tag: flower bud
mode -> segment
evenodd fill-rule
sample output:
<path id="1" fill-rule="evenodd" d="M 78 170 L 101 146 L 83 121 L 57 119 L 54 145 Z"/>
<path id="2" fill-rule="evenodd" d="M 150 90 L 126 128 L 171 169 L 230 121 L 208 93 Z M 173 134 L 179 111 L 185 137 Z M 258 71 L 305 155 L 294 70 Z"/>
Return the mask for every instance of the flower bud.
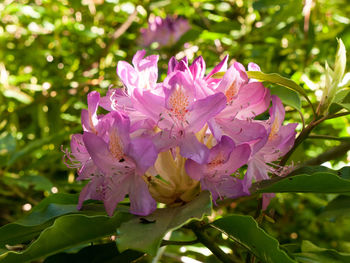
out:
<path id="1" fill-rule="evenodd" d="M 341 39 L 338 39 L 338 47 L 336 55 L 334 71 L 329 67 L 327 61 L 325 64 L 325 74 L 326 78 L 325 87 L 320 103 L 317 110 L 317 113 L 322 116 L 327 114 L 329 107 L 333 101 L 334 98 L 338 89 L 339 84 L 342 80 L 345 72 L 346 62 L 346 50 L 344 45 Z"/>

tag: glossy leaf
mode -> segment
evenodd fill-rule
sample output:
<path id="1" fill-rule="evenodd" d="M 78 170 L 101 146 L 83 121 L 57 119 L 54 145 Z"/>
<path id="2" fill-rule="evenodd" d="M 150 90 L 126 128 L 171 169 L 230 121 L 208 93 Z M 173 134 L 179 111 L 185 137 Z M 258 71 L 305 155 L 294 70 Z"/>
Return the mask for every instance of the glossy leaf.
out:
<path id="1" fill-rule="evenodd" d="M 200 194 L 197 198 L 182 206 L 178 207 L 158 209 L 152 214 L 146 217 L 135 217 L 131 220 L 122 224 L 117 234 L 118 237 L 117 242 L 119 250 L 124 251 L 128 249 L 131 249 L 145 252 L 155 256 L 163 238 L 169 231 L 176 229 L 194 219 L 201 220 L 205 214 L 211 214 L 212 204 L 209 192 L 205 191 Z"/>
<path id="2" fill-rule="evenodd" d="M 248 249 L 252 253 L 262 262 L 267 263 L 291 263 L 296 262 L 288 256 L 287 253 L 280 249 L 278 241 L 266 233 L 263 229 L 259 227 L 257 223 L 251 216 L 237 215 L 229 215 L 213 222 L 212 224 L 215 228 L 224 233 L 231 239 L 237 242 Z"/>
<path id="3" fill-rule="evenodd" d="M 257 79 L 258 80 L 263 81 L 267 81 L 275 84 L 280 85 L 297 92 L 303 96 L 308 102 L 310 105 L 311 103 L 304 89 L 296 83 L 293 81 L 287 78 L 285 78 L 275 73 L 272 73 L 268 74 L 258 71 L 248 71 L 247 73 L 249 78 Z"/>
<path id="4" fill-rule="evenodd" d="M 53 219 L 59 216 L 70 213 L 77 213 L 76 205 L 78 201 L 78 196 L 69 194 L 55 194 L 49 196 L 32 209 L 31 213 L 15 222 L 5 225 L 0 228 L 0 248 L 7 244 L 9 245 L 13 245 L 24 242 L 30 240 L 36 236 L 44 229 L 49 226 L 53 223 Z"/>
<path id="5" fill-rule="evenodd" d="M 298 261 L 298 262 L 305 263 L 330 263 L 328 262 L 337 263 L 341 263 L 350 262 L 350 254 L 346 253 L 342 253 L 337 251 L 333 249 L 329 249 L 323 248 L 318 247 L 309 241 L 304 240 L 302 243 L 301 249 L 301 253 L 295 253 L 293 254 Z"/>
<path id="6" fill-rule="evenodd" d="M 251 189 L 263 193 L 291 192 L 329 193 L 350 193 L 350 167 L 345 167 L 337 171 L 332 171 L 328 169 L 318 169 L 321 170 L 327 170 L 325 171 L 318 171 L 315 168 L 313 172 L 305 172 L 307 169 L 297 171 L 286 177 L 282 178 L 276 178 L 269 180 L 265 180 L 258 183 Z"/>
<path id="7" fill-rule="evenodd" d="M 321 215 L 328 217 L 333 217 L 331 218 L 337 217 L 350 216 L 350 196 L 346 195 L 339 195 L 331 201 L 328 204 L 325 208 Z"/>
<path id="8" fill-rule="evenodd" d="M 142 252 L 127 250 L 121 253 L 118 252 L 115 242 L 111 243 L 96 245 L 90 245 L 82 249 L 76 253 L 59 253 L 55 255 L 48 257 L 43 263 L 60 263 L 64 262 L 71 263 L 69 262 L 80 263 L 99 263 L 104 262 L 102 263 L 123 262 L 131 262 L 143 256 Z"/>
<path id="9" fill-rule="evenodd" d="M 54 224 L 43 231 L 40 235 L 28 248 L 21 252 L 10 251 L 0 255 L 0 263 L 7 263 L 28 262 L 57 253 L 66 249 L 82 244 L 90 242 L 98 238 L 113 234 L 116 228 L 118 228 L 122 222 L 126 221 L 131 218 L 131 214 L 124 212 L 116 212 L 113 217 L 103 216 L 90 216 L 79 214 L 75 214 L 62 216 L 55 220 Z"/>
<path id="10" fill-rule="evenodd" d="M 301 109 L 301 101 L 299 96 L 297 92 L 294 91 L 284 87 L 270 87 L 271 94 L 276 95 L 281 99 L 283 103 L 292 107 L 300 111 Z"/>

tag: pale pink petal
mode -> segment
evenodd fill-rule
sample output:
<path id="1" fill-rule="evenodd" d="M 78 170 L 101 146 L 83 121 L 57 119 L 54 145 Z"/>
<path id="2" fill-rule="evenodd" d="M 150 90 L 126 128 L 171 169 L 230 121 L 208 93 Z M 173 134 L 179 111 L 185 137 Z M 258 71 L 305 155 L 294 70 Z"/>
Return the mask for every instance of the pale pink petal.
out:
<path id="1" fill-rule="evenodd" d="M 226 96 L 222 93 L 216 93 L 204 99 L 198 100 L 192 104 L 192 108 L 188 119 L 187 119 L 190 125 L 188 131 L 194 132 L 198 132 L 205 124 L 209 120 L 214 117 L 223 110 L 226 106 Z"/>
<path id="2" fill-rule="evenodd" d="M 156 202 L 152 197 L 149 192 L 147 185 L 143 179 L 139 176 L 138 175 L 134 175 L 131 180 L 130 184 L 129 185 L 129 190 L 130 208 L 130 212 L 133 214 L 141 216 L 146 216 L 152 213 L 156 208 Z"/>
<path id="3" fill-rule="evenodd" d="M 180 145 L 180 153 L 183 157 L 194 160 L 195 161 L 201 164 L 202 164 L 206 163 L 209 155 L 209 149 L 203 144 L 198 141 L 194 133 L 186 133 L 184 138 L 181 140 Z"/>

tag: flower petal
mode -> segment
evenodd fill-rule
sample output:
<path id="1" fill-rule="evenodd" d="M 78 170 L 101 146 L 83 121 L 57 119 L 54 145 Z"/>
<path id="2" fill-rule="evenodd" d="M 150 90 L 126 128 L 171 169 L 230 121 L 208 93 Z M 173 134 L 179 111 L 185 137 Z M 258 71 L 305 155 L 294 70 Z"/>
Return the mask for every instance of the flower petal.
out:
<path id="1" fill-rule="evenodd" d="M 133 214 L 142 216 L 146 216 L 150 214 L 154 211 L 156 210 L 156 202 L 152 197 L 149 192 L 147 185 L 143 179 L 139 176 L 138 175 L 134 175 L 132 181 L 129 185 L 129 198 L 131 203 L 130 208 L 130 212 Z"/>

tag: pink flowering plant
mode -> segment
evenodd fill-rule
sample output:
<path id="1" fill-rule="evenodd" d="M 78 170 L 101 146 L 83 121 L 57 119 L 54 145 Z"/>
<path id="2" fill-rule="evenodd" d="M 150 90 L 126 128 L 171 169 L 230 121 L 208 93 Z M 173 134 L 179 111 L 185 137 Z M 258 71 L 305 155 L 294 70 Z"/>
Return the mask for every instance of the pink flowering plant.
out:
<path id="1" fill-rule="evenodd" d="M 140 44 L 146 47 L 151 45 L 153 43 L 157 43 L 159 47 L 168 47 L 174 45 L 190 28 L 189 22 L 185 18 L 179 17 L 172 15 L 168 15 L 165 19 L 158 16 L 150 16 L 148 23 L 148 28 L 141 28 L 140 33 L 141 31 Z"/>
<path id="2" fill-rule="evenodd" d="M 121 89 L 110 89 L 105 97 L 94 91 L 88 94 L 88 109 L 82 111 L 82 123 L 84 134 L 74 134 L 71 143 L 71 151 L 66 153 L 68 165 L 78 169 L 78 180 L 89 181 L 80 193 L 78 209 L 82 208 L 84 201 L 91 199 L 103 201 L 107 214 L 112 216 L 118 204 L 128 195 L 130 202 L 130 213 L 146 217 L 156 210 L 157 202 L 171 206 L 179 206 L 191 202 L 203 191 L 209 191 L 215 204 L 219 200 L 249 195 L 252 182 L 269 179 L 269 174 L 283 176 L 285 171 L 273 163 L 291 149 L 294 143 L 297 123 L 284 124 L 285 110 L 280 99 L 269 91 L 262 83 L 248 77 L 246 70 L 242 64 L 236 62 L 227 69 L 227 56 L 205 76 L 206 66 L 204 58 L 198 57 L 190 65 L 185 57 L 178 62 L 174 57 L 169 60 L 168 73 L 163 82 L 157 82 L 158 74 L 158 55 L 146 56 L 146 51 L 137 51 L 131 65 L 124 61 L 118 62 L 117 73 L 124 85 Z M 270 116 L 265 120 L 258 120 L 254 118 L 268 110 Z M 263 210 L 267 207 L 271 195 L 263 195 Z M 259 70 L 258 65 L 250 62 L 247 68 Z M 108 114 L 97 114 L 99 107 L 107 110 Z M 227 71 L 219 78 L 215 77 L 215 73 Z"/>
<path id="3" fill-rule="evenodd" d="M 235 205 L 244 199 L 258 199 L 259 205 L 255 216 L 257 221 L 272 220 L 267 211 L 276 193 L 291 192 L 339 193 L 350 192 L 349 170 L 346 168 L 336 171 L 320 166 L 308 167 L 286 162 L 296 149 L 310 134 L 315 127 L 327 119 L 341 117 L 348 106 L 343 90 L 339 90 L 339 84 L 344 76 L 346 60 L 344 45 L 340 39 L 334 70 L 326 67 L 326 87 L 317 108 L 311 103 L 304 89 L 293 81 L 276 74 L 264 74 L 257 64 L 251 62 L 246 67 L 237 61 L 228 66 L 228 55 L 209 71 L 202 56 L 197 57 L 190 64 L 186 57 L 178 60 L 173 57 L 169 60 L 166 77 L 161 81 L 158 75 L 158 55 L 147 56 L 144 50 L 136 51 L 131 64 L 125 61 L 118 61 L 117 74 L 123 85 L 117 88 L 109 88 L 105 96 L 94 90 L 87 95 L 87 108 L 81 111 L 82 132 L 72 135 L 69 149 L 64 149 L 66 166 L 77 170 L 77 180 L 84 186 L 78 195 L 58 194 L 48 197 L 23 219 L 0 228 L 0 234 L 10 237 L 6 244 L 14 244 L 37 237 L 35 241 L 21 252 L 9 251 L 0 255 L 0 262 L 23 262 L 32 260 L 99 239 L 116 241 L 118 247 L 107 247 L 117 262 L 132 262 L 137 259 L 157 262 L 164 251 L 163 246 L 172 245 L 184 246 L 201 243 L 221 262 L 294 262 L 306 262 L 304 254 L 282 248 L 276 240 L 265 232 L 250 215 L 229 214 L 221 217 L 220 208 Z M 290 94 L 303 96 L 314 114 L 311 121 L 306 122 L 297 103 L 291 103 Z M 222 244 L 228 237 L 231 248 L 236 243 L 250 252 L 238 254 L 225 251 L 212 238 L 220 234 Z M 285 121 L 286 111 L 284 103 L 295 108 L 302 115 L 300 124 Z M 11 228 L 20 225 L 26 237 L 11 236 Z M 283 92 L 278 96 L 263 83 L 277 84 Z M 194 240 L 178 240 L 181 232 L 191 231 Z M 62 241 L 56 243 L 51 241 L 56 236 L 65 236 Z M 44 253 L 41 248 L 45 244 Z"/>

